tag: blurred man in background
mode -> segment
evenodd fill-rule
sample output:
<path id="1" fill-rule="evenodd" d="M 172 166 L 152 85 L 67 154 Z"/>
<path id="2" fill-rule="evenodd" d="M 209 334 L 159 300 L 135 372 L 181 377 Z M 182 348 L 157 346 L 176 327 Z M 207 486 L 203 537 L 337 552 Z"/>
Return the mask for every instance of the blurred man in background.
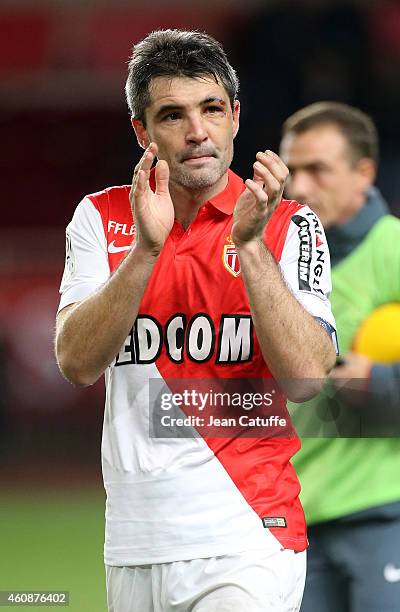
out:
<path id="1" fill-rule="evenodd" d="M 339 395 L 326 392 L 307 405 L 298 406 L 293 410 L 294 422 L 301 435 L 316 435 L 315 439 L 304 439 L 294 462 L 302 484 L 302 498 L 309 527 L 309 551 L 306 587 L 302 607 L 302 612 L 393 612 L 400 609 L 400 439 L 387 437 L 368 439 L 341 437 L 351 435 L 348 422 L 362 423 L 366 410 L 370 420 L 370 436 L 379 435 L 380 416 L 383 407 L 387 417 L 397 423 L 400 406 L 400 365 L 396 363 L 384 365 L 372 362 L 368 357 L 351 351 L 358 327 L 381 304 L 400 301 L 400 221 L 389 214 L 388 208 L 377 188 L 373 186 L 376 174 L 378 151 L 377 131 L 371 119 L 359 110 L 340 103 L 322 102 L 305 107 L 287 119 L 284 125 L 280 154 L 291 171 L 286 190 L 289 196 L 309 205 L 318 215 L 324 225 L 332 262 L 332 307 L 337 323 L 340 350 L 345 361 L 331 372 L 332 385 L 340 390 Z M 331 424 L 336 426 L 336 439 L 324 439 L 324 435 L 335 436 Z M 390 436 L 390 426 L 382 435 Z M 360 379 L 360 384 L 354 385 L 354 379 Z"/>

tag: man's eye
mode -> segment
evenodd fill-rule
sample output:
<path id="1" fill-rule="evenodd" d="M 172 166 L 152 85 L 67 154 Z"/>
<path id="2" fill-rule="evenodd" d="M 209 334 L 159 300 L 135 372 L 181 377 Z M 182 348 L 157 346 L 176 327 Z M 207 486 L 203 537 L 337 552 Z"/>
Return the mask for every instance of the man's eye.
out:
<path id="1" fill-rule="evenodd" d="M 315 163 L 317 164 L 313 164 L 310 168 L 311 173 L 315 174 L 319 174 L 327 171 L 328 169 L 326 165 L 325 164 Z"/>
<path id="2" fill-rule="evenodd" d="M 206 112 L 211 114 L 215 114 L 221 112 L 223 112 L 223 110 L 221 107 L 217 106 L 209 106 L 206 108 Z"/>
<path id="3" fill-rule="evenodd" d="M 163 117 L 163 121 L 175 121 L 180 118 L 180 116 L 178 112 L 171 112 Z"/>

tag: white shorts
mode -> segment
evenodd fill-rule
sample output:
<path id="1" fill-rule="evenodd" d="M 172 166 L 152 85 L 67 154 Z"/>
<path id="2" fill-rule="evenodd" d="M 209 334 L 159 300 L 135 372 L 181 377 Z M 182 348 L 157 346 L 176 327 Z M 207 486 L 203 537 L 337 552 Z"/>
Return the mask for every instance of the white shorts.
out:
<path id="1" fill-rule="evenodd" d="M 300 608 L 304 588 L 306 568 L 306 553 L 283 549 L 270 554 L 259 550 L 217 557 L 159 564 L 127 567 L 106 566 L 108 612 L 297 612 Z"/>

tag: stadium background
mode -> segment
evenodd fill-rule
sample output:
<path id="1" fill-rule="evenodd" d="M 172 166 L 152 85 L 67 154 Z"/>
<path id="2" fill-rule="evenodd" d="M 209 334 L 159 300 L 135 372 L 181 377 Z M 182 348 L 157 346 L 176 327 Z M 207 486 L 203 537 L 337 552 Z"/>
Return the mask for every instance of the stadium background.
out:
<path id="1" fill-rule="evenodd" d="M 259 0 L 194 0 L 141 2 L 86 0 L 2 0 L 0 6 L 0 128 L 1 132 L 0 319 L 0 529 L 1 535 L 0 590 L 70 590 L 70 611 L 89 612 L 106 610 L 102 557 L 104 502 L 99 459 L 103 400 L 103 382 L 84 390 L 73 389 L 59 376 L 52 352 L 53 323 L 58 300 L 58 286 L 63 266 L 64 230 L 78 201 L 85 194 L 109 185 L 129 182 L 139 152 L 130 128 L 123 93 L 126 63 L 132 42 L 160 27 L 203 28 L 222 41 L 241 79 L 242 116 L 233 168 L 244 177 L 248 175 L 256 150 L 278 147 L 281 122 L 303 104 L 330 98 L 359 106 L 375 118 L 381 137 L 381 160 L 378 183 L 395 214 L 400 213 L 400 5 L 399 1 Z"/>

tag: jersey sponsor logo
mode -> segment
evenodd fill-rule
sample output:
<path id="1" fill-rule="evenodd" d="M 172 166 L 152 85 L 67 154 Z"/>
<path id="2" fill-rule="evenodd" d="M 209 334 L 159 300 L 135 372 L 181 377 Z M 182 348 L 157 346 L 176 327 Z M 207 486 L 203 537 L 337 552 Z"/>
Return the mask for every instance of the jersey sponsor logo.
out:
<path id="1" fill-rule="evenodd" d="M 310 277 L 312 253 L 312 239 L 310 227 L 310 222 L 305 218 L 299 215 L 293 215 L 292 220 L 299 228 L 298 237 L 299 235 L 299 246 L 298 269 L 298 281 L 300 290 L 304 290 L 311 291 L 310 282 Z"/>
<path id="2" fill-rule="evenodd" d="M 321 239 L 323 235 L 323 232 L 320 221 L 316 214 L 312 211 L 311 210 L 305 214 L 312 221 L 315 233 L 318 238 L 318 235 Z M 322 239 L 320 243 L 321 245 L 322 243 Z M 318 243 L 317 241 L 317 245 L 318 247 Z"/>
<path id="3" fill-rule="evenodd" d="M 108 244 L 108 251 L 110 254 L 122 252 L 130 249 L 131 247 L 131 245 L 120 246 L 116 246 L 115 244 L 115 240 Z"/>
<path id="4" fill-rule="evenodd" d="M 236 250 L 236 248 L 230 236 L 228 236 L 226 240 L 227 240 L 228 244 L 225 244 L 223 248 L 222 259 L 225 269 L 229 272 L 235 277 L 239 276 L 241 271 L 240 266 L 240 262 Z"/>
<path id="5" fill-rule="evenodd" d="M 314 275 L 312 284 L 313 290 L 319 293 L 324 294 L 323 290 L 319 287 L 321 278 L 323 273 L 323 267 L 325 263 L 325 252 L 321 249 L 317 248 L 316 251 L 317 257 L 316 264 L 313 269 Z M 318 235 L 317 238 L 318 240 Z"/>
<path id="6" fill-rule="evenodd" d="M 287 526 L 286 518 L 284 517 L 264 517 L 261 519 L 264 527 L 267 528 L 286 528 Z"/>
<path id="7" fill-rule="evenodd" d="M 318 248 L 324 246 L 323 233 L 318 218 L 312 211 L 306 214 L 307 219 L 299 215 L 294 215 L 292 218 L 293 222 L 299 227 L 299 247 L 298 270 L 298 281 L 300 290 L 313 291 L 325 295 L 320 286 L 326 259 L 326 255 L 323 248 Z M 312 268 L 312 256 L 313 252 L 312 243 L 312 236 L 310 222 L 312 224 L 315 235 L 316 257 L 315 265 Z"/>
<path id="8" fill-rule="evenodd" d="M 130 225 L 126 223 L 121 223 L 114 220 L 108 220 L 108 232 L 110 233 L 117 234 L 121 233 L 122 235 L 129 236 L 134 236 L 136 233 L 136 229 L 133 223 Z"/>
<path id="9" fill-rule="evenodd" d="M 394 564 L 390 563 L 391 564 L 387 564 L 384 568 L 384 577 L 386 581 L 390 583 L 399 582 L 400 580 L 400 567 L 396 567 Z"/>
<path id="10" fill-rule="evenodd" d="M 313 224 L 315 234 L 316 238 L 316 245 L 317 261 L 315 266 L 313 270 L 314 276 L 313 280 L 312 285 L 313 290 L 319 293 L 324 294 L 323 290 L 319 287 L 320 283 L 320 279 L 323 273 L 323 267 L 325 263 L 325 250 L 318 248 L 324 245 L 323 236 L 324 236 L 319 219 L 311 210 L 305 215 L 310 219 Z"/>
<path id="11" fill-rule="evenodd" d="M 222 315 L 217 333 L 213 320 L 205 313 L 199 313 L 195 315 L 188 321 L 184 313 L 176 313 L 168 321 L 164 327 L 153 317 L 149 315 L 138 315 L 136 322 L 116 358 L 115 366 L 131 364 L 146 364 L 153 363 L 159 358 L 164 344 L 169 358 L 173 363 L 181 363 L 186 358 L 195 362 L 206 362 L 214 357 L 216 363 L 239 363 L 251 361 L 253 354 L 253 323 L 250 315 Z"/>
<path id="12" fill-rule="evenodd" d="M 253 336 L 252 331 L 253 325 L 251 315 L 222 315 L 220 322 L 216 363 L 232 363 L 251 361 L 253 354 Z"/>

